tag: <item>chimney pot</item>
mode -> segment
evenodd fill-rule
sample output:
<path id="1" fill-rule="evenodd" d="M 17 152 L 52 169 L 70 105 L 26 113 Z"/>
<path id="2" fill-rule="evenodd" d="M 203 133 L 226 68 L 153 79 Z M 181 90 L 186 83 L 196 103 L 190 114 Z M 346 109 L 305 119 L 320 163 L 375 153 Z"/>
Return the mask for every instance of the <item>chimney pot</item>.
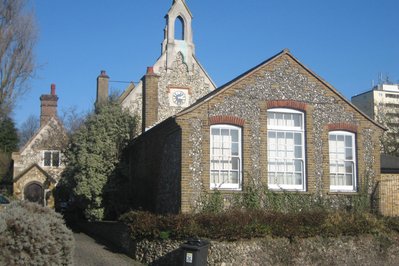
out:
<path id="1" fill-rule="evenodd" d="M 55 95 L 56 86 L 53 82 L 53 84 L 51 84 L 51 95 Z"/>
<path id="2" fill-rule="evenodd" d="M 151 67 L 147 67 L 147 74 L 154 74 L 154 70 L 152 66 Z"/>

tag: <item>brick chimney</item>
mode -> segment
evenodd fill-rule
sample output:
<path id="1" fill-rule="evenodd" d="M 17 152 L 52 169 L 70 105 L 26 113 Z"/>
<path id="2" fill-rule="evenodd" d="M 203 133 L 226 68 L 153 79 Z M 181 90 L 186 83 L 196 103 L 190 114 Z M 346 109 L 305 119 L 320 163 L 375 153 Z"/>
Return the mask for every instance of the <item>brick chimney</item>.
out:
<path id="1" fill-rule="evenodd" d="M 109 87 L 109 76 L 107 75 L 105 70 L 102 70 L 97 78 L 97 94 L 96 101 L 95 105 L 96 107 L 105 103 L 108 101 Z"/>
<path id="2" fill-rule="evenodd" d="M 57 115 L 57 107 L 58 97 L 56 94 L 56 86 L 55 84 L 51 84 L 51 94 L 42 94 L 40 98 L 41 104 L 40 127 L 46 124 L 52 117 L 56 117 Z"/>
<path id="3" fill-rule="evenodd" d="M 143 90 L 142 125 L 142 132 L 144 132 L 146 128 L 155 124 L 158 120 L 158 88 L 159 76 L 154 73 L 153 67 L 147 67 L 146 75 L 142 78 L 143 84 Z"/>

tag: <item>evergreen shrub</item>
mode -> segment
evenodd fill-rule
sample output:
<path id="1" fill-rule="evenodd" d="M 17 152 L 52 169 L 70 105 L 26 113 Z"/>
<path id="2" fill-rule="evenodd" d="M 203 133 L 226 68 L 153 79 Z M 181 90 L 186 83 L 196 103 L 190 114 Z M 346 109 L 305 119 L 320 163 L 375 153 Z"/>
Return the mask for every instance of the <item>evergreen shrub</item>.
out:
<path id="1" fill-rule="evenodd" d="M 15 201 L 0 212 L 0 265 L 73 265 L 74 238 L 72 233 L 65 225 L 61 215 L 56 213 L 51 209 L 32 203 Z"/>
<path id="2" fill-rule="evenodd" d="M 131 233 L 132 239 L 163 239 L 167 238 L 184 240 L 185 239 L 198 237 L 216 240 L 230 240 L 247 239 L 267 236 L 292 238 L 304 238 L 317 236 L 332 237 L 346 235 L 354 236 L 364 234 L 375 234 L 389 229 L 382 220 L 371 214 L 365 213 L 355 213 L 342 211 L 330 212 L 321 210 L 285 213 L 281 212 L 258 210 L 241 210 L 236 209 L 218 213 L 204 212 L 205 213 L 169 215 L 163 216 L 145 212 L 129 212 L 121 216 L 120 220 L 129 226 Z"/>

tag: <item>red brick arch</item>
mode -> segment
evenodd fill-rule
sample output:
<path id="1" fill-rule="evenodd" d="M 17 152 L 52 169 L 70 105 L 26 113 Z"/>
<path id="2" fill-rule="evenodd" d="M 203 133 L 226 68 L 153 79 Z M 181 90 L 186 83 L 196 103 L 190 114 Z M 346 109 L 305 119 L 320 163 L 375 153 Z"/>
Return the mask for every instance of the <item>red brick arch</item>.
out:
<path id="1" fill-rule="evenodd" d="M 245 120 L 241 118 L 233 116 L 222 115 L 220 116 L 215 116 L 209 117 L 209 123 L 210 125 L 221 124 L 228 124 L 235 125 L 243 127 Z"/>
<path id="2" fill-rule="evenodd" d="M 270 100 L 272 101 L 267 101 L 267 107 L 268 109 L 275 108 L 287 108 L 294 109 L 302 111 L 306 111 L 307 105 L 306 103 L 298 101 L 292 100 Z"/>
<path id="3" fill-rule="evenodd" d="M 357 131 L 357 126 L 349 123 L 332 123 L 327 125 L 329 131 L 335 131 L 339 130 L 353 132 L 351 133 L 356 133 Z"/>

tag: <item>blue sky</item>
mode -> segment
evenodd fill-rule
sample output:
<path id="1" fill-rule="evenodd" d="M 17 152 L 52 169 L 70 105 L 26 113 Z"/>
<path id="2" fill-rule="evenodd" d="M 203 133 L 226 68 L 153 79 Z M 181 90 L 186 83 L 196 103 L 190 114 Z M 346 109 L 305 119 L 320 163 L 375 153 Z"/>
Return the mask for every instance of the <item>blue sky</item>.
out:
<path id="1" fill-rule="evenodd" d="M 185 0 L 194 16 L 193 25 L 196 56 L 218 86 L 222 85 L 249 69 L 286 48 L 305 65 L 327 81 L 348 98 L 370 89 L 373 80 L 377 82 L 379 73 L 387 75 L 395 82 L 399 81 L 399 0 L 323 0 Z M 39 66 L 35 78 L 31 83 L 32 90 L 19 101 L 13 115 L 18 126 L 31 114 L 39 116 L 40 110 L 39 95 L 50 92 L 50 83 L 56 83 L 59 99 L 59 111 L 75 106 L 83 113 L 93 108 L 96 90 L 96 78 L 102 70 L 106 70 L 112 81 L 139 81 L 147 67 L 152 65 L 160 55 L 165 20 L 164 16 L 170 8 L 172 0 L 58 0 L 32 0 L 38 24 L 39 37 L 36 49 L 36 58 Z M 127 84 L 110 82 L 111 90 L 123 90 Z"/>

